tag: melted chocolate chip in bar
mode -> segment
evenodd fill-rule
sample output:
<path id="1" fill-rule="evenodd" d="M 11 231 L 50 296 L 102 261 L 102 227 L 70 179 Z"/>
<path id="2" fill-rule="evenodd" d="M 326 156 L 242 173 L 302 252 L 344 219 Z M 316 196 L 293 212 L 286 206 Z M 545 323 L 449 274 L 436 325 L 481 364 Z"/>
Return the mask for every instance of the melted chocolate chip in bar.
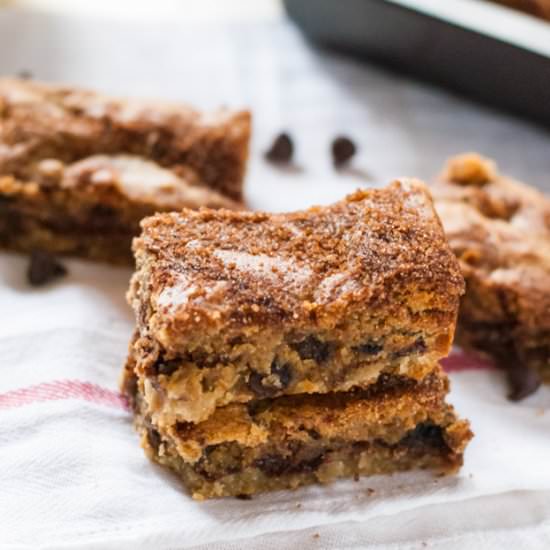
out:
<path id="1" fill-rule="evenodd" d="M 414 354 L 421 354 L 426 352 L 427 348 L 426 344 L 423 338 L 419 336 L 414 343 L 394 353 L 394 357 L 396 358 Z"/>
<path id="2" fill-rule="evenodd" d="M 170 376 L 179 368 L 181 364 L 181 360 L 177 359 L 173 359 L 171 360 L 163 360 L 159 361 L 156 365 L 156 373 L 160 375 Z"/>
<path id="3" fill-rule="evenodd" d="M 162 442 L 162 439 L 159 432 L 153 427 L 148 425 L 147 430 L 147 437 L 148 441 L 152 448 L 157 452 Z"/>
<path id="4" fill-rule="evenodd" d="M 309 335 L 303 340 L 299 342 L 291 344 L 291 347 L 296 350 L 302 360 L 312 359 L 313 360 L 320 364 L 324 362 L 329 358 L 331 351 L 331 347 L 330 343 L 322 341 L 313 335 Z"/>
<path id="5" fill-rule="evenodd" d="M 373 356 L 379 354 L 383 349 L 383 345 L 373 341 L 369 340 L 364 343 L 357 346 L 353 347 L 353 351 L 362 354 L 366 356 Z"/>
<path id="6" fill-rule="evenodd" d="M 442 449 L 447 447 L 443 437 L 443 431 L 441 427 L 428 423 L 421 423 L 416 426 L 416 428 L 408 434 L 401 440 L 400 444 L 410 447 L 419 446 L 427 446 L 436 449 Z"/>
<path id="7" fill-rule="evenodd" d="M 250 374 L 248 385 L 255 395 L 261 398 L 270 397 L 274 395 L 279 391 L 284 390 L 290 385 L 292 378 L 292 369 L 290 364 L 286 363 L 281 363 L 276 357 L 271 364 L 271 376 L 267 376 L 255 371 Z M 268 379 L 275 377 L 274 381 Z"/>
<path id="8" fill-rule="evenodd" d="M 274 477 L 286 474 L 299 473 L 306 473 L 313 472 L 320 467 L 324 460 L 324 453 L 322 452 L 313 458 L 297 462 L 292 459 L 276 454 L 270 454 L 256 460 L 255 463 L 256 467 L 262 471 L 265 475 Z"/>

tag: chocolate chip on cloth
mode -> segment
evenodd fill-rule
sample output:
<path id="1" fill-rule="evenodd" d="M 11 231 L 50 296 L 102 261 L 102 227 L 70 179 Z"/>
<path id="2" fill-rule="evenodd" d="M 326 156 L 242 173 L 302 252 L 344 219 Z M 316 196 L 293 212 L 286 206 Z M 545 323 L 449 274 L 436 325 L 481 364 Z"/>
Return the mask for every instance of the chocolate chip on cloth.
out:
<path id="1" fill-rule="evenodd" d="M 29 70 L 23 69 L 18 72 L 16 76 L 21 79 L 25 80 L 29 80 L 33 78 L 33 74 Z"/>
<path id="2" fill-rule="evenodd" d="M 338 136 L 333 141 L 331 147 L 333 163 L 336 169 L 337 168 L 345 167 L 357 152 L 357 147 L 351 139 L 345 136 Z"/>
<path id="3" fill-rule="evenodd" d="M 31 253 L 30 262 L 27 271 L 27 278 L 29 283 L 33 286 L 42 286 L 57 278 L 67 275 L 67 269 L 55 257 L 44 251 L 39 250 L 35 250 Z"/>
<path id="4" fill-rule="evenodd" d="M 291 136 L 287 133 L 283 132 L 277 136 L 269 149 L 265 154 L 265 158 L 270 162 L 278 164 L 286 164 L 292 161 L 294 150 L 293 142 Z"/>

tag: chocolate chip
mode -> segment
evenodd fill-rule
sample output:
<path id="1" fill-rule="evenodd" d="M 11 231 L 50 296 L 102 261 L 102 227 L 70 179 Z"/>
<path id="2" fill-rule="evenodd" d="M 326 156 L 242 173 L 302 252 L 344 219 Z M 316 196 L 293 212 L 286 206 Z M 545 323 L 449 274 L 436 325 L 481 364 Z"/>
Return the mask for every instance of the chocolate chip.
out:
<path id="1" fill-rule="evenodd" d="M 424 353 L 427 349 L 426 343 L 422 337 L 418 337 L 414 343 L 407 346 L 393 353 L 393 358 L 405 357 L 403 356 L 411 355 L 416 353 L 420 354 Z"/>
<path id="2" fill-rule="evenodd" d="M 214 473 L 208 470 L 203 459 L 201 458 L 198 463 L 193 466 L 193 470 L 207 481 L 212 482 L 219 478 L 221 474 Z"/>
<path id="3" fill-rule="evenodd" d="M 158 362 L 155 366 L 155 370 L 158 375 L 164 375 L 169 376 L 173 374 L 177 370 L 181 364 L 181 360 L 177 359 L 173 359 L 171 360 L 162 360 Z"/>
<path id="4" fill-rule="evenodd" d="M 310 438 L 314 440 L 318 440 L 322 438 L 321 437 L 320 433 L 316 430 L 312 428 L 305 428 L 304 426 L 300 426 L 300 429 L 306 431 Z"/>
<path id="5" fill-rule="evenodd" d="M 190 433 L 194 430 L 196 425 L 194 423 L 186 421 L 179 421 L 176 425 L 176 429 L 178 433 L 179 436 L 185 439 L 189 437 Z"/>
<path id="6" fill-rule="evenodd" d="M 272 375 L 277 377 L 278 384 L 274 387 L 273 382 L 266 380 L 267 376 L 254 370 L 249 377 L 248 384 L 251 390 L 259 397 L 273 397 L 278 391 L 286 389 L 290 384 L 293 376 L 291 365 L 287 363 L 280 363 L 276 357 L 272 362 L 270 372 Z"/>
<path id="7" fill-rule="evenodd" d="M 411 434 L 415 437 L 420 438 L 426 441 L 440 441 L 442 438 L 442 430 L 440 426 L 438 426 L 426 423 L 419 423 Z"/>
<path id="8" fill-rule="evenodd" d="M 319 363 L 325 362 L 329 358 L 331 350 L 330 344 L 322 341 L 310 334 L 308 337 L 301 341 L 296 343 L 290 344 L 290 347 L 296 351 L 302 360 L 312 359 Z"/>
<path id="9" fill-rule="evenodd" d="M 300 463 L 292 468 L 292 472 L 299 473 L 308 473 L 316 471 L 321 465 L 324 461 L 324 453 L 320 453 L 319 455 L 309 460 L 300 462 Z"/>
<path id="10" fill-rule="evenodd" d="M 208 457 L 213 454 L 212 453 L 216 451 L 218 447 L 217 445 L 207 445 L 203 450 L 203 455 L 204 457 Z"/>
<path id="11" fill-rule="evenodd" d="M 345 136 L 338 136 L 333 140 L 331 148 L 332 153 L 333 163 L 336 168 L 342 167 L 350 161 L 352 157 L 356 154 L 357 148 L 354 142 L 349 138 Z"/>
<path id="12" fill-rule="evenodd" d="M 55 279 L 67 274 L 67 269 L 52 255 L 44 251 L 39 250 L 35 250 L 31 253 L 30 262 L 27 271 L 27 278 L 29 283 L 33 286 L 41 286 Z"/>
<path id="13" fill-rule="evenodd" d="M 29 80 L 33 78 L 33 75 L 31 71 L 27 70 L 23 69 L 25 70 L 21 70 L 17 73 L 17 77 L 20 79 L 25 80 Z"/>
<path id="14" fill-rule="evenodd" d="M 409 447 L 418 446 L 428 446 L 432 448 L 441 449 L 446 447 L 441 427 L 428 423 L 420 423 L 401 440 L 401 444 Z"/>
<path id="15" fill-rule="evenodd" d="M 281 364 L 276 357 L 271 364 L 271 374 L 272 374 L 278 377 L 280 383 L 281 389 L 286 389 L 290 385 L 292 378 L 292 369 L 290 364 L 287 363 Z"/>
<path id="16" fill-rule="evenodd" d="M 263 472 L 267 476 L 274 477 L 286 474 L 299 473 L 308 473 L 316 471 L 320 467 L 324 460 L 324 453 L 322 452 L 310 459 L 301 461 L 295 464 L 289 459 L 277 454 L 268 454 L 259 459 L 254 462 L 255 466 Z"/>
<path id="17" fill-rule="evenodd" d="M 264 375 L 255 371 L 254 371 L 249 375 L 248 385 L 255 395 L 261 398 L 274 396 L 273 395 L 277 392 L 276 388 L 265 386 L 263 385 Z"/>
<path id="18" fill-rule="evenodd" d="M 147 439 L 152 448 L 157 452 L 158 452 L 160 445 L 162 441 L 161 437 L 158 431 L 157 430 L 150 426 L 147 429 Z"/>
<path id="19" fill-rule="evenodd" d="M 274 163 L 288 163 L 292 160 L 294 148 L 292 139 L 288 133 L 280 133 L 275 139 L 269 150 L 265 154 L 266 161 L 267 160 Z"/>
<path id="20" fill-rule="evenodd" d="M 511 361 L 507 361 L 505 366 L 507 371 L 508 379 L 510 386 L 510 391 L 508 398 L 513 401 L 519 401 L 534 393 L 540 386 L 542 382 L 541 378 L 538 372 L 526 364 L 522 363 L 518 360 Z"/>
<path id="21" fill-rule="evenodd" d="M 151 370 L 152 374 L 158 375 L 161 374 L 169 376 L 175 372 L 183 363 L 194 363 L 198 369 L 207 369 L 216 367 L 220 363 L 225 365 L 229 362 L 229 358 L 225 356 L 221 356 L 208 353 L 200 348 L 195 350 L 186 352 L 179 357 L 167 360 L 162 358 L 155 364 Z"/>
<path id="22" fill-rule="evenodd" d="M 373 341 L 368 341 L 364 343 L 357 346 L 353 347 L 353 351 L 366 355 L 375 355 L 379 353 L 383 350 L 383 346 Z"/>
<path id="23" fill-rule="evenodd" d="M 262 471 L 265 475 L 270 476 L 277 476 L 281 475 L 290 468 L 291 465 L 289 461 L 282 456 L 277 454 L 268 454 L 260 458 L 255 461 L 255 466 Z"/>

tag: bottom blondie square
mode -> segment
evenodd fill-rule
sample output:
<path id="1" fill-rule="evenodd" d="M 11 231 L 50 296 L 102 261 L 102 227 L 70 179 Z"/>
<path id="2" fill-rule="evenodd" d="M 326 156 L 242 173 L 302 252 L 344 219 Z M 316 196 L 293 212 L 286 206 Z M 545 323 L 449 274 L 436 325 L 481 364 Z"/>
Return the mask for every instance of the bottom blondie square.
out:
<path id="1" fill-rule="evenodd" d="M 489 354 L 511 374 L 512 398 L 519 399 L 531 392 L 544 380 L 550 383 L 550 199 L 534 188 L 500 174 L 493 161 L 473 153 L 461 155 L 451 159 L 432 189 L 437 209 L 452 249 L 458 258 L 466 283 L 466 292 L 461 301 L 456 339 L 461 346 Z"/>
<path id="2" fill-rule="evenodd" d="M 131 357 L 124 376 L 123 388 L 135 411 L 136 424 L 146 453 L 151 459 L 173 470 L 181 479 L 195 499 L 246 495 L 316 483 L 327 483 L 336 479 L 388 473 L 413 469 L 430 469 L 440 473 L 453 473 L 462 465 L 464 448 L 472 436 L 467 422 L 457 419 L 451 406 L 445 403 L 449 383 L 438 367 L 421 382 L 397 375 L 383 375 L 367 389 L 351 392 L 287 396 L 219 407 L 212 416 L 200 423 L 178 422 L 169 428 L 158 428 L 151 420 L 144 402 L 141 383 L 134 373 L 134 365 Z"/>
<path id="3" fill-rule="evenodd" d="M 457 260 L 449 247 L 425 184 L 414 180 L 397 180 L 384 189 L 359 191 L 332 205 L 284 214 L 199 210 L 156 215 L 142 221 L 142 234 L 133 244 L 137 264 L 128 295 L 137 320 L 122 385 L 133 407 L 143 447 L 150 458 L 176 472 L 195 499 L 247 495 L 344 478 L 422 468 L 454 473 L 462 463 L 463 451 L 471 435 L 467 422 L 458 420 L 445 400 L 449 383 L 438 365 L 451 346 L 463 283 Z"/>

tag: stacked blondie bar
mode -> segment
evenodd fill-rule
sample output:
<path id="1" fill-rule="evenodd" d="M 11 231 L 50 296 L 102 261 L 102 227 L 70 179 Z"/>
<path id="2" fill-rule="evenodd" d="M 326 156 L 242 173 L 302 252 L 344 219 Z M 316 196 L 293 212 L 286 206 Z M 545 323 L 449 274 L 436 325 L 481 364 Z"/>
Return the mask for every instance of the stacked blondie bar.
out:
<path id="1" fill-rule="evenodd" d="M 334 205 L 288 214 L 273 214 L 204 209 L 158 214 L 142 221 L 142 235 L 133 242 L 137 266 L 128 295 L 138 323 L 123 376 L 123 389 L 132 405 L 145 452 L 154 460 L 176 471 L 196 499 L 233 495 L 237 496 L 348 477 L 422 468 L 451 473 L 460 467 L 464 449 L 471 436 L 467 421 L 458 420 L 445 398 L 450 386 L 438 363 L 450 350 L 463 282 L 456 258 L 450 250 L 424 184 L 405 179 L 380 190 L 359 191 Z"/>

